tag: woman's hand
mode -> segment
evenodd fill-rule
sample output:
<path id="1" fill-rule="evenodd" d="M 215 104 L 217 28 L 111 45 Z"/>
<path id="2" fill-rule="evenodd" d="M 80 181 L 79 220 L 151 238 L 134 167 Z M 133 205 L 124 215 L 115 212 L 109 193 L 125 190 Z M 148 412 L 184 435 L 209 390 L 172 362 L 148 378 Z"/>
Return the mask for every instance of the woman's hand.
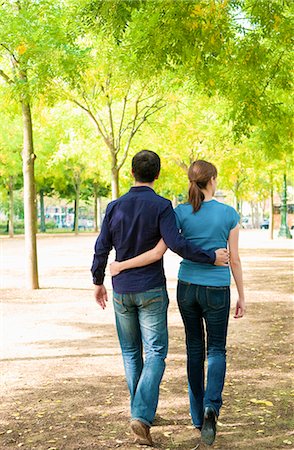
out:
<path id="1" fill-rule="evenodd" d="M 109 267 L 110 269 L 111 276 L 115 276 L 119 274 L 121 272 L 120 263 L 121 262 L 115 261 L 112 263 L 111 263 Z"/>
<path id="2" fill-rule="evenodd" d="M 239 298 L 236 304 L 236 306 L 234 318 L 242 318 L 244 316 L 245 312 L 245 300 Z"/>

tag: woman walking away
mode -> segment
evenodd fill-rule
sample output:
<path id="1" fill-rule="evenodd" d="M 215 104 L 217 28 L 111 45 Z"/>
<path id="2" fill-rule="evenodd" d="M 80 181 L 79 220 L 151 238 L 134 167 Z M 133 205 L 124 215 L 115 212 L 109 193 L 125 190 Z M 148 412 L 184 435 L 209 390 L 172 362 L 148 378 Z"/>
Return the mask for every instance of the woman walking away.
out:
<path id="1" fill-rule="evenodd" d="M 194 426 L 200 430 L 203 442 L 211 446 L 214 441 L 216 433 L 216 424 L 222 404 L 222 393 L 224 385 L 226 370 L 226 342 L 230 304 L 230 268 L 214 266 L 207 264 L 197 263 L 184 259 L 180 265 L 177 290 L 177 301 L 184 325 L 186 336 L 188 386 L 190 405 L 190 412 Z M 239 318 L 243 317 L 245 310 L 242 270 L 238 248 L 239 226 L 239 216 L 235 209 L 213 199 L 217 182 L 217 170 L 214 165 L 206 161 L 198 160 L 191 165 L 188 172 L 188 177 L 190 182 L 188 203 L 179 205 L 175 210 L 178 226 L 185 238 L 208 250 L 229 246 L 230 256 L 230 265 L 237 288 L 238 294 L 234 317 Z M 133 267 L 149 264 L 160 258 L 167 249 L 162 239 L 155 248 L 130 260 L 119 263 L 115 262 L 111 267 L 112 275 Z M 206 388 L 204 384 L 204 378 L 205 344 L 207 349 L 207 363 Z"/>

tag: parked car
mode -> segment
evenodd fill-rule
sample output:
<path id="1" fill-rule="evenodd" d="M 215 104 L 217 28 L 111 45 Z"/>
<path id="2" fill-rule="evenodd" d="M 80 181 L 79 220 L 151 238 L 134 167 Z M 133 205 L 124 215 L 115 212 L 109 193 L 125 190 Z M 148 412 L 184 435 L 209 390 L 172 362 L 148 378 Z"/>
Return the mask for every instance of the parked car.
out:
<path id="1" fill-rule="evenodd" d="M 250 229 L 252 228 L 252 225 L 251 218 L 246 216 L 243 216 L 241 220 L 241 228 Z"/>
<path id="2" fill-rule="evenodd" d="M 78 226 L 79 230 L 86 230 L 93 229 L 94 227 L 94 222 L 93 220 L 85 219 L 79 219 L 79 224 Z"/>
<path id="3" fill-rule="evenodd" d="M 261 223 L 260 225 L 260 229 L 269 229 L 269 221 L 268 219 L 264 219 Z"/>

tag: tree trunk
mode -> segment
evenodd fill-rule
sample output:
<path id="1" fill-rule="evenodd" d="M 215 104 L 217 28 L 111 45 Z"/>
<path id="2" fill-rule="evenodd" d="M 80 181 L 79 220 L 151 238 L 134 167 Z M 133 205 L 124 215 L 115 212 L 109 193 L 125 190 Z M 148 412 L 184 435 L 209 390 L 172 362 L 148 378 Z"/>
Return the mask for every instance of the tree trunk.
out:
<path id="1" fill-rule="evenodd" d="M 273 240 L 274 236 L 274 198 L 273 191 L 273 187 L 271 184 L 270 195 L 270 218 L 269 223 L 270 239 Z"/>
<path id="2" fill-rule="evenodd" d="M 75 231 L 76 223 L 76 198 L 74 201 L 74 219 L 72 231 Z"/>
<path id="3" fill-rule="evenodd" d="M 98 197 L 98 205 L 97 203 L 98 207 L 98 215 L 97 213 L 98 221 L 98 227 L 99 231 L 101 229 L 102 219 L 101 212 L 102 214 L 101 201 L 101 197 Z"/>
<path id="4" fill-rule="evenodd" d="M 79 231 L 78 224 L 79 226 L 79 205 L 80 189 L 80 185 L 79 183 L 76 187 L 76 194 L 75 203 L 74 220 L 74 229 L 75 235 L 78 235 Z"/>
<path id="5" fill-rule="evenodd" d="M 35 191 L 34 168 L 34 164 L 35 156 L 33 146 L 33 136 L 31 112 L 29 103 L 23 100 L 22 105 L 23 127 L 24 133 L 23 154 L 22 152 L 23 165 L 24 197 L 24 214 L 26 261 L 26 284 L 29 289 L 38 289 L 39 287 L 38 275 L 37 252 L 36 229 L 36 204 Z"/>
<path id="6" fill-rule="evenodd" d="M 114 200 L 118 198 L 119 196 L 119 170 L 115 167 L 113 168 L 112 169 L 112 178 L 111 182 L 112 190 L 112 200 Z"/>
<path id="7" fill-rule="evenodd" d="M 45 217 L 44 199 L 44 192 L 41 188 L 39 195 L 40 195 L 40 231 L 42 232 L 46 232 Z"/>
<path id="8" fill-rule="evenodd" d="M 98 230 L 98 216 L 97 199 L 97 187 L 98 186 L 94 185 L 94 230 L 97 234 Z"/>
<path id="9" fill-rule="evenodd" d="M 251 201 L 251 208 L 252 224 L 252 228 L 256 229 L 259 228 L 259 214 L 258 203 Z"/>
<path id="10" fill-rule="evenodd" d="M 13 178 L 11 175 L 9 178 L 9 218 L 8 225 L 9 233 L 9 237 L 12 238 L 14 237 L 14 197 L 13 186 L 14 188 Z"/>
<path id="11" fill-rule="evenodd" d="M 254 228 L 254 210 L 253 201 L 250 201 L 251 212 L 251 216 L 252 228 Z"/>
<path id="12" fill-rule="evenodd" d="M 238 193 L 235 193 L 235 206 L 237 211 L 241 218 L 241 203 L 238 197 Z"/>

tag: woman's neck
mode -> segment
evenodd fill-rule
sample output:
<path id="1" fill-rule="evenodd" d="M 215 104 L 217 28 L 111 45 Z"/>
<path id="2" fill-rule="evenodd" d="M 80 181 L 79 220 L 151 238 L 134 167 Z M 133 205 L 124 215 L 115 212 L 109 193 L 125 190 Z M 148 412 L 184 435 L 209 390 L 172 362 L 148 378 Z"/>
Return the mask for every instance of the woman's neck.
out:
<path id="1" fill-rule="evenodd" d="M 204 202 L 205 202 L 209 201 L 213 199 L 213 192 L 211 190 L 207 189 L 203 189 L 202 192 L 204 195 Z"/>

